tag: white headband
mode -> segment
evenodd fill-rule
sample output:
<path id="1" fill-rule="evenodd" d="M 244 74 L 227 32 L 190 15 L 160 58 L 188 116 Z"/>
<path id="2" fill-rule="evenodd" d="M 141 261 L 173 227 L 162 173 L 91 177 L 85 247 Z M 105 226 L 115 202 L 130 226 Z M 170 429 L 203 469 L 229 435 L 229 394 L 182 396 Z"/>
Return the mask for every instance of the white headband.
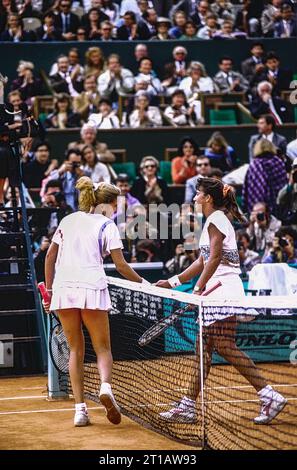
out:
<path id="1" fill-rule="evenodd" d="M 94 192 L 95 191 L 98 189 L 98 188 L 100 184 L 101 183 L 93 183 Z"/>

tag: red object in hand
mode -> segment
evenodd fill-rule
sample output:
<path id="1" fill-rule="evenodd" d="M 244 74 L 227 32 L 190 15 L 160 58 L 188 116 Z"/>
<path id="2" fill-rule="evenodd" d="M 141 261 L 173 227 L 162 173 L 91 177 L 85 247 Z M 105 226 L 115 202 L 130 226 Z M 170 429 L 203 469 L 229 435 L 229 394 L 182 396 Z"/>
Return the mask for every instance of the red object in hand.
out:
<path id="1" fill-rule="evenodd" d="M 215 284 L 215 285 L 208 289 L 204 291 L 201 295 L 202 296 L 206 296 L 213 292 L 215 290 L 223 284 L 219 281 Z"/>
<path id="2" fill-rule="evenodd" d="M 50 303 L 51 299 L 51 298 L 47 290 L 44 282 L 40 282 L 39 284 L 38 282 L 38 287 L 41 294 L 42 298 L 45 303 Z"/>

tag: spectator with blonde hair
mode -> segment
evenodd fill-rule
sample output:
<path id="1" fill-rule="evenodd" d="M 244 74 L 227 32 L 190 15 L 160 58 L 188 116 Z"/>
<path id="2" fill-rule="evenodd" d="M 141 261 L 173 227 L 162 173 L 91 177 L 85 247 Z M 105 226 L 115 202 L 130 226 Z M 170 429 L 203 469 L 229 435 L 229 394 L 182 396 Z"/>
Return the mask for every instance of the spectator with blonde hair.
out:
<path id="1" fill-rule="evenodd" d="M 271 213 L 275 213 L 276 209 L 276 204 L 278 193 L 287 182 L 287 175 L 284 161 L 278 156 L 276 147 L 268 139 L 259 139 L 254 146 L 253 155 L 254 157 L 248 169 L 243 186 L 243 207 L 250 213 L 254 205 L 258 202 L 262 202 L 266 203 Z"/>
<path id="2" fill-rule="evenodd" d="M 97 78 L 104 72 L 105 66 L 105 61 L 103 53 L 100 47 L 95 46 L 97 47 L 89 47 L 86 52 L 85 55 L 85 62 L 86 64 L 84 69 L 86 75 L 93 75 Z"/>

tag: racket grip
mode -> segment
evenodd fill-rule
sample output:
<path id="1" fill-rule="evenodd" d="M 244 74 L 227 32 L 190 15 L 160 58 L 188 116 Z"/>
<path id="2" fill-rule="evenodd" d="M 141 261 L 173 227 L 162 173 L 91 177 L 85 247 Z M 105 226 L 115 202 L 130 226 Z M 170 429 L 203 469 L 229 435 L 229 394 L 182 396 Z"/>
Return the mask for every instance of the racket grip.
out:
<path id="1" fill-rule="evenodd" d="M 47 290 L 44 282 L 40 282 L 39 284 L 38 282 L 38 287 L 43 300 L 47 303 L 50 303 L 51 299 L 49 294 Z"/>
<path id="2" fill-rule="evenodd" d="M 219 280 L 217 283 L 210 288 L 204 291 L 201 295 L 202 296 L 206 296 L 213 292 L 215 290 L 219 287 L 223 285 L 222 284 Z"/>

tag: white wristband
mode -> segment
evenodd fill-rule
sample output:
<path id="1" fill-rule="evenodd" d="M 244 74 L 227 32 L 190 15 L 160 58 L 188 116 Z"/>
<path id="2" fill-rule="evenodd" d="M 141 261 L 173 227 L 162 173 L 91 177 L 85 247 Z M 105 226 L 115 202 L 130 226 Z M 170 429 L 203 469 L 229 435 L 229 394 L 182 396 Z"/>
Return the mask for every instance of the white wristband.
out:
<path id="1" fill-rule="evenodd" d="M 142 284 L 147 284 L 151 285 L 151 283 L 145 279 L 143 277 L 142 280 Z"/>
<path id="2" fill-rule="evenodd" d="M 181 285 L 181 283 L 179 279 L 178 275 L 176 275 L 168 279 L 168 281 L 171 287 L 177 287 Z"/>

